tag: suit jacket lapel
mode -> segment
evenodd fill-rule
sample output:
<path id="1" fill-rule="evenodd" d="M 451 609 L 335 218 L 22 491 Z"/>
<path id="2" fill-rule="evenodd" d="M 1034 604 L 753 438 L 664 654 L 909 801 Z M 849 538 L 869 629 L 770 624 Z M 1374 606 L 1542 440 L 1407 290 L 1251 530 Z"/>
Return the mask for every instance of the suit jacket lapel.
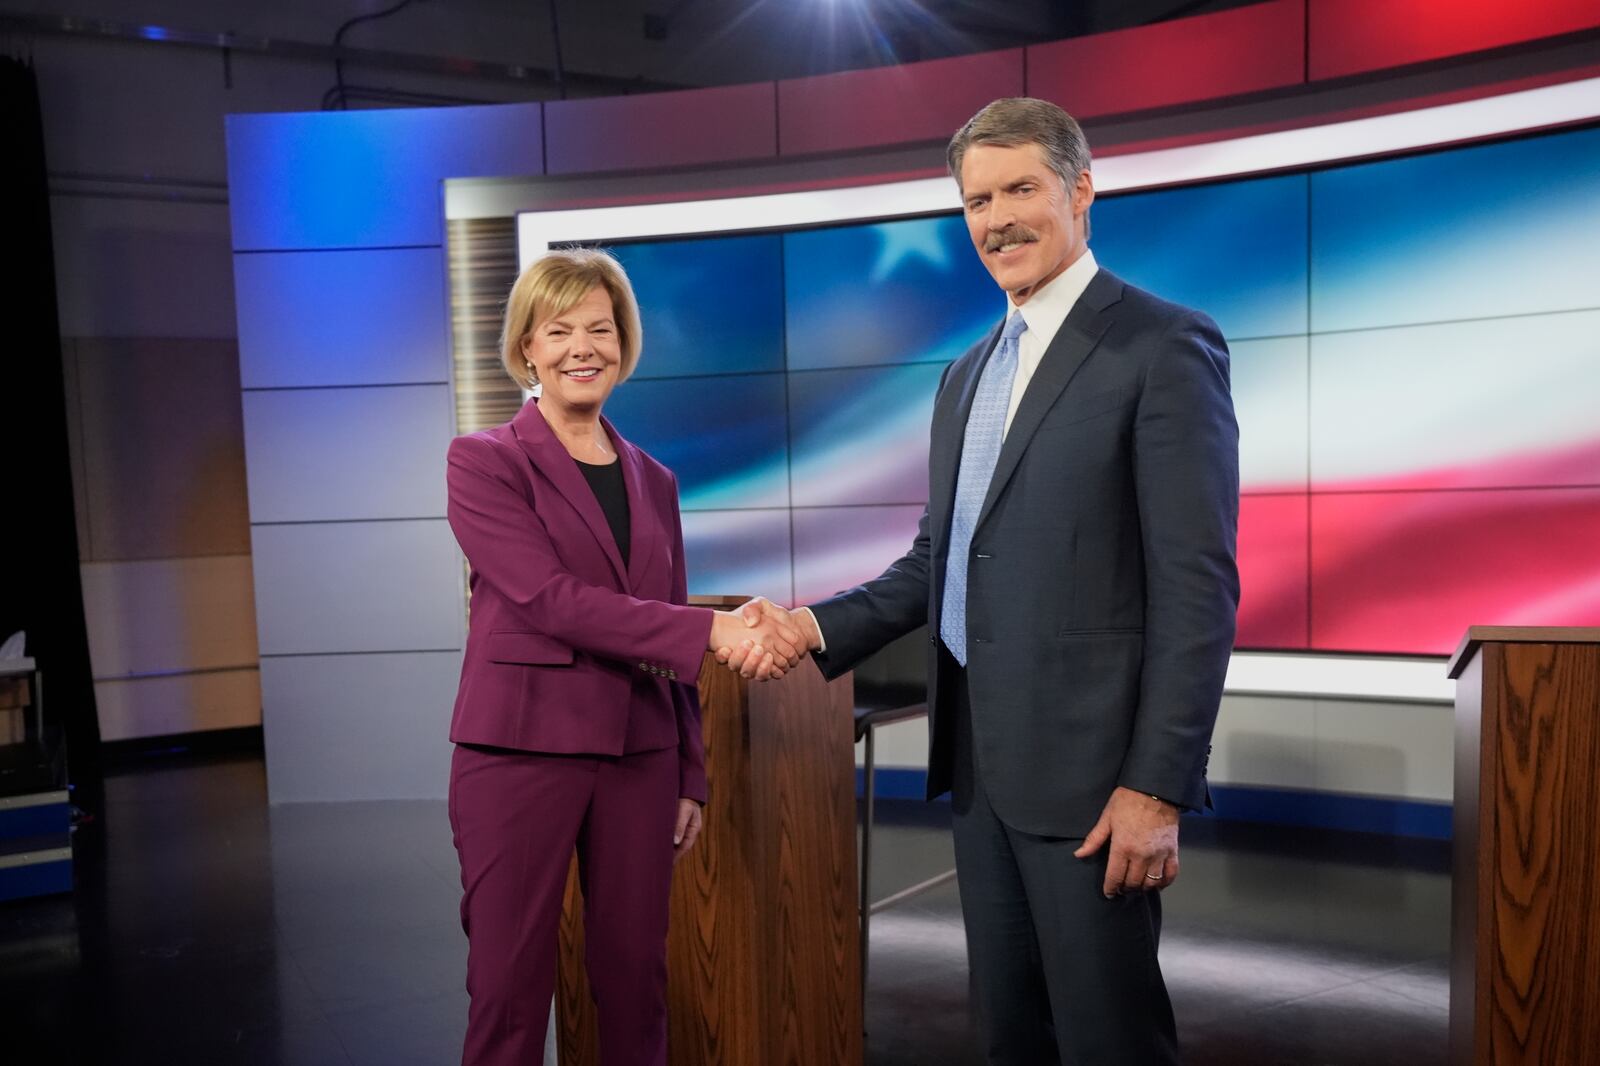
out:
<path id="1" fill-rule="evenodd" d="M 653 546 L 654 535 L 658 530 L 658 524 L 652 521 L 644 479 L 645 469 L 637 448 L 623 439 L 610 422 L 603 415 L 601 420 L 617 449 L 623 473 L 629 507 L 630 549 L 628 563 L 628 590 L 637 587 Z"/>
<path id="2" fill-rule="evenodd" d="M 1027 388 L 1002 445 L 984 502 L 974 527 L 981 526 L 1015 470 L 1034 433 L 1059 396 L 1096 346 L 1111 322 L 1111 316 L 1103 312 L 1120 299 L 1124 283 L 1102 269 L 1092 279 L 1052 340 Z"/>
<path id="3" fill-rule="evenodd" d="M 579 514 L 605 552 L 616 576 L 624 589 L 630 587 L 617 545 L 597 499 L 577 465 L 535 406 L 535 401 L 528 401 L 511 421 L 512 428 L 521 446 L 535 466 Z M 630 511 L 636 505 L 630 488 Z M 637 546 L 631 553 L 637 555 Z M 629 472 L 624 469 L 625 480 Z"/>

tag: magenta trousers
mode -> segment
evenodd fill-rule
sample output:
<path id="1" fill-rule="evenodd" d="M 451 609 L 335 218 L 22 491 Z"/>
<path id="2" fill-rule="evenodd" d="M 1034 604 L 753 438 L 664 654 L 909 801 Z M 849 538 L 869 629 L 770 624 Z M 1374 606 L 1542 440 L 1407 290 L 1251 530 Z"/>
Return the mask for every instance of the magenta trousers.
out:
<path id="1" fill-rule="evenodd" d="M 614 757 L 541 754 L 457 746 L 452 761 L 448 808 L 464 886 L 460 917 L 469 942 L 467 981 L 470 1003 L 463 1066 L 533 1066 L 541 1062 L 557 968 L 559 923 L 570 858 L 577 851 L 584 894 L 587 970 L 598 1013 L 601 1066 L 667 1066 L 666 937 L 678 786 L 678 752 L 670 749 Z"/>

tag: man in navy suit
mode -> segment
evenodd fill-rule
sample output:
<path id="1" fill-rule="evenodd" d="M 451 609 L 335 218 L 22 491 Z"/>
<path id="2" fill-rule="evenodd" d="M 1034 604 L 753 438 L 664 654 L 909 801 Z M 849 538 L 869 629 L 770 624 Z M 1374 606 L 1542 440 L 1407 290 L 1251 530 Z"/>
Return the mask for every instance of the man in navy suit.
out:
<path id="1" fill-rule="evenodd" d="M 829 677 L 920 625 L 929 625 L 929 798 L 952 791 L 955 849 L 980 1038 L 990 1064 L 1152 1064 L 1179 1061 L 1174 1019 L 1157 960 L 1161 891 L 1179 876 L 1178 814 L 1207 804 L 1206 759 L 1235 630 L 1238 460 L 1227 347 L 1212 319 L 1128 285 L 1097 265 L 1087 246 L 1093 189 L 1087 143 L 1078 124 L 1055 104 L 1008 98 L 985 107 L 956 134 L 947 151 L 974 247 L 1006 297 L 1006 320 L 944 372 L 931 426 L 928 505 L 912 548 L 877 578 L 794 614 Z"/>

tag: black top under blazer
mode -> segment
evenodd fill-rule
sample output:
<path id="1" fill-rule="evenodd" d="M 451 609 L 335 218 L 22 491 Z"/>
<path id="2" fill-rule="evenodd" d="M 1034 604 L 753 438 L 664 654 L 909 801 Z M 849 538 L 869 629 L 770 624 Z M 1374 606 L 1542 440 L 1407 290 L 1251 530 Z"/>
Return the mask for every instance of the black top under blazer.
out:
<path id="1" fill-rule="evenodd" d="M 1114 787 L 1121 785 L 1195 809 L 1206 805 L 1205 768 L 1235 629 L 1239 589 L 1235 553 L 1239 499 L 1238 431 L 1231 400 L 1228 349 L 1215 323 L 1203 314 L 1162 300 L 1100 269 L 1049 344 L 1003 444 L 973 538 L 968 570 L 968 681 L 977 767 L 995 812 L 1012 828 L 1040 835 L 1081 838 L 1093 827 Z M 988 336 L 945 369 L 930 426 L 929 503 L 911 549 L 877 578 L 813 606 L 828 649 L 817 659 L 827 677 L 837 676 L 899 635 L 929 624 L 929 799 L 948 791 L 952 776 L 948 678 L 940 677 L 936 641 L 960 451 L 976 384 L 1001 331 L 998 323 Z"/>

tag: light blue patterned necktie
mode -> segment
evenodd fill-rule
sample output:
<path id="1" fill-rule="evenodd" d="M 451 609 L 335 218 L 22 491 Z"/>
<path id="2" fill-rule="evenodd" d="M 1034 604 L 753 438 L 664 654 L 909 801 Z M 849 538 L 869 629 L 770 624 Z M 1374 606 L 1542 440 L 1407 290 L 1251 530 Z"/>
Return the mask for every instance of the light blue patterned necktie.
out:
<path id="1" fill-rule="evenodd" d="M 975 524 L 989 489 L 1001 447 L 1018 361 L 1018 337 L 1029 328 L 1020 312 L 1013 312 L 1004 327 L 1000 341 L 982 372 L 967 421 L 957 482 L 941 611 L 940 634 L 947 647 L 962 667 L 967 664 L 966 608 L 968 564 Z"/>

